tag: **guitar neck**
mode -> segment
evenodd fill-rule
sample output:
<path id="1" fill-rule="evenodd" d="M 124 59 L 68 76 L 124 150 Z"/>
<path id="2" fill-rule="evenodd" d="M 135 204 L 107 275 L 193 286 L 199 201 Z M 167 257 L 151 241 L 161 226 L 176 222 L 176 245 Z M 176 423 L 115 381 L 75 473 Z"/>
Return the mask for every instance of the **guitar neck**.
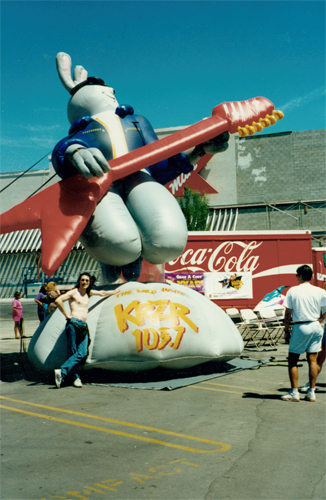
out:
<path id="1" fill-rule="evenodd" d="M 212 116 L 152 143 L 130 152 L 123 156 L 109 161 L 111 172 L 102 178 L 90 181 L 100 186 L 101 193 L 105 193 L 112 182 L 159 162 L 209 140 L 225 132 L 234 133 L 238 132 L 241 137 L 259 132 L 265 127 L 276 123 L 276 120 L 283 117 L 282 113 L 274 110 L 274 103 L 263 97 L 257 97 L 246 101 L 222 103 L 213 109 Z"/>
<path id="2" fill-rule="evenodd" d="M 225 119 L 213 116 L 202 121 L 145 146 L 136 150 L 132 151 L 126 155 L 109 161 L 114 180 L 117 180 L 141 169 L 146 168 L 154 164 L 194 147 L 219 135 L 228 130 L 228 123 Z"/>

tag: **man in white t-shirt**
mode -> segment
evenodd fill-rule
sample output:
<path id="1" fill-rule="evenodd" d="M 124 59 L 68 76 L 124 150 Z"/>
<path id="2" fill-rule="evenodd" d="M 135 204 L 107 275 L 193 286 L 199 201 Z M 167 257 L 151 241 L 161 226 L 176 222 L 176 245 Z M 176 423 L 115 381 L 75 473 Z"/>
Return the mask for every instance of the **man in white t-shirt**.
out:
<path id="1" fill-rule="evenodd" d="M 322 315 L 321 308 L 326 305 L 326 292 L 321 288 L 314 286 L 309 283 L 312 277 L 312 269 L 307 265 L 298 267 L 296 275 L 299 285 L 290 288 L 286 296 L 284 304 L 286 308 L 284 321 L 285 327 L 285 339 L 289 338 L 289 325 L 292 316 L 294 325 L 292 329 L 289 346 L 288 368 L 292 391 L 280 398 L 287 401 L 300 401 L 298 389 L 298 369 L 297 364 L 300 354 L 307 352 L 307 359 L 309 367 L 309 377 L 310 387 L 306 395 L 305 399 L 312 402 L 315 402 L 315 385 L 318 373 L 317 358 L 317 354 L 321 349 L 321 343 L 323 334 L 323 330 L 321 324 L 326 317 L 326 313 Z"/>

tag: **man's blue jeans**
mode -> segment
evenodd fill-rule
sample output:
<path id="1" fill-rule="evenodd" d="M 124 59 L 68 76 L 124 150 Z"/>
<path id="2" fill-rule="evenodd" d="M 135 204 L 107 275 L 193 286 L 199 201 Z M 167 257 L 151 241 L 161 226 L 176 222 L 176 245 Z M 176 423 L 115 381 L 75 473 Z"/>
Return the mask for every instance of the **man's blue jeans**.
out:
<path id="1" fill-rule="evenodd" d="M 76 371 L 76 366 L 86 360 L 88 350 L 89 336 L 87 324 L 83 321 L 73 318 L 67 322 L 65 330 L 67 338 L 67 360 L 61 367 L 61 372 L 64 379 L 68 374 L 76 379 L 80 377 L 79 376 Z"/>

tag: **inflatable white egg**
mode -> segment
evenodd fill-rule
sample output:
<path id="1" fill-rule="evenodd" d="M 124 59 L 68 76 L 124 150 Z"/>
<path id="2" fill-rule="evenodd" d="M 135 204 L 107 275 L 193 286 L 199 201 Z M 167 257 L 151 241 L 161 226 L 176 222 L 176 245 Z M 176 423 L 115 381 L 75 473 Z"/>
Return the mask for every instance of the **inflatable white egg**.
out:
<path id="1" fill-rule="evenodd" d="M 91 341 L 89 348 L 89 355 L 83 369 L 96 367 L 116 371 L 140 371 L 163 367 L 169 369 L 183 369 L 213 360 L 227 361 L 240 355 L 243 349 L 242 338 L 235 325 L 225 312 L 204 296 L 188 288 L 175 284 L 130 282 L 123 285 L 121 293 L 105 298 L 94 296 L 90 298 L 89 306 L 88 323 Z M 61 366 L 67 357 L 67 347 L 65 331 L 65 318 L 60 311 L 56 310 L 37 329 L 29 345 L 28 356 L 31 362 L 39 369 L 50 371 Z"/>

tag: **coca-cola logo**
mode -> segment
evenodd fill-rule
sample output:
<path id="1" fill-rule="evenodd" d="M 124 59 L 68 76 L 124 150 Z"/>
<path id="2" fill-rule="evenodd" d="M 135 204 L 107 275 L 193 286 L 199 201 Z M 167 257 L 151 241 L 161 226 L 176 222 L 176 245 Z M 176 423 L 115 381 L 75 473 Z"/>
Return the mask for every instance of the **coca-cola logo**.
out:
<path id="1" fill-rule="evenodd" d="M 169 271 L 173 268 L 174 272 L 187 269 L 193 272 L 200 271 L 232 272 L 233 271 L 238 273 L 243 272 L 254 272 L 259 266 L 259 256 L 253 252 L 261 246 L 263 242 L 252 241 L 247 244 L 240 241 L 227 241 L 222 243 L 214 250 L 211 248 L 198 248 L 200 249 L 187 248 L 178 259 L 169 262 L 166 270 Z M 179 265 L 181 267 L 174 269 Z"/>

